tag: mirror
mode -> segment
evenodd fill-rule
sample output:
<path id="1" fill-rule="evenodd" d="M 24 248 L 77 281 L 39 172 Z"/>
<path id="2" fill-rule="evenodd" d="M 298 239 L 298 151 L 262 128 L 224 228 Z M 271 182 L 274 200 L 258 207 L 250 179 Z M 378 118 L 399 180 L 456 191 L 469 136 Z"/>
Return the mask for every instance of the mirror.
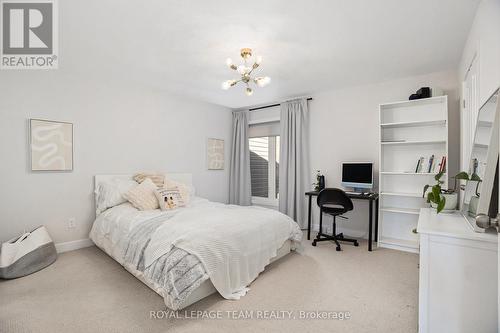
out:
<path id="1" fill-rule="evenodd" d="M 475 231 L 484 232 L 484 230 L 476 226 L 475 219 L 476 215 L 480 213 L 485 214 L 492 214 L 496 215 L 496 212 L 492 212 L 490 205 L 494 187 L 498 188 L 494 182 L 497 171 L 498 158 L 499 130 L 499 122 L 498 99 L 499 90 L 497 89 L 495 92 L 479 110 L 471 154 L 469 169 L 468 171 L 469 175 L 477 175 L 481 181 L 467 181 L 465 187 L 462 197 L 463 202 L 462 209 L 462 213 L 467 219 Z"/>

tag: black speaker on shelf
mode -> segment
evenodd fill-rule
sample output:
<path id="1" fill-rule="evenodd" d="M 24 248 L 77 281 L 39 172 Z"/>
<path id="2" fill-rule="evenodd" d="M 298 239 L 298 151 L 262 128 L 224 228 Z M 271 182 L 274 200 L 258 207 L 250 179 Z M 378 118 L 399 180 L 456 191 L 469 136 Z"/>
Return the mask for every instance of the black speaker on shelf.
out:
<path id="1" fill-rule="evenodd" d="M 409 100 L 413 100 L 418 99 L 427 98 L 431 97 L 431 91 L 430 87 L 422 87 L 414 94 L 410 95 Z"/>
<path id="2" fill-rule="evenodd" d="M 421 96 L 419 97 L 422 98 L 430 98 L 431 96 L 431 91 L 430 87 L 422 87 L 417 91 L 417 95 Z"/>
<path id="3" fill-rule="evenodd" d="M 324 175 L 321 175 L 319 178 L 319 189 L 320 191 L 324 189 L 325 187 L 325 179 Z"/>

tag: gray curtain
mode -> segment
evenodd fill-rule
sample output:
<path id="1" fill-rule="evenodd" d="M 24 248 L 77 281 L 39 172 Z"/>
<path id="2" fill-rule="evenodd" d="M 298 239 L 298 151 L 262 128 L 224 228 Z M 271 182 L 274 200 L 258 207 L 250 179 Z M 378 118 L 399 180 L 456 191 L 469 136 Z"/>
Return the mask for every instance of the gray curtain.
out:
<path id="1" fill-rule="evenodd" d="M 281 132 L 279 178 L 279 210 L 283 213 L 291 217 L 303 228 L 307 225 L 307 217 L 305 192 L 310 189 L 310 173 L 309 169 L 308 142 L 309 119 L 307 99 L 299 99 L 290 101 L 281 104 L 281 115 L 280 124 Z"/>
<path id="2" fill-rule="evenodd" d="M 248 136 L 249 124 L 248 125 L 249 111 L 233 111 L 233 123 L 231 157 L 230 161 L 229 198 L 229 204 L 245 205 L 251 205 L 251 189 L 250 166 L 250 156 Z"/>

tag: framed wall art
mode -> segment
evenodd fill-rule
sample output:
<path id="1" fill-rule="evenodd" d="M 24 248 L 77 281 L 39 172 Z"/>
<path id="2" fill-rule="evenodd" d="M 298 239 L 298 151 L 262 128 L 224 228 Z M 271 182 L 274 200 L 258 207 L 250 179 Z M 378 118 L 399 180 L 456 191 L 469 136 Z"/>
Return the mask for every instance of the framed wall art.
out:
<path id="1" fill-rule="evenodd" d="M 73 171 L 73 124 L 65 122 L 53 121 L 37 119 L 29 119 L 31 157 L 31 171 Z"/>

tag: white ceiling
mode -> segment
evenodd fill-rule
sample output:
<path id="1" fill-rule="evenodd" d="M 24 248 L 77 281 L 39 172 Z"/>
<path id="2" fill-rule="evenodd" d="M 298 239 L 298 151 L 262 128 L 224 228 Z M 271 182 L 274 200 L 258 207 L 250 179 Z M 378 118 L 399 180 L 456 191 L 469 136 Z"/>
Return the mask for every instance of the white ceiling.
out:
<path id="1" fill-rule="evenodd" d="M 227 1 L 223 0 L 173 1 L 157 0 L 139 1 L 88 0 L 84 1 L 59 1 L 61 22 L 61 68 L 77 68 L 80 72 L 102 71 L 119 79 L 147 85 L 154 89 L 187 96 L 234 108 L 279 101 L 288 97 L 305 95 L 319 91 L 456 68 L 479 0 L 314 0 L 279 0 Z M 225 58 L 230 57 L 237 62 L 240 47 L 252 47 L 255 53 L 264 56 L 259 73 L 272 77 L 272 83 L 264 88 L 257 88 L 253 96 L 247 98 L 241 85 L 224 92 L 220 87 L 222 81 L 237 76 L 225 66 Z"/>

